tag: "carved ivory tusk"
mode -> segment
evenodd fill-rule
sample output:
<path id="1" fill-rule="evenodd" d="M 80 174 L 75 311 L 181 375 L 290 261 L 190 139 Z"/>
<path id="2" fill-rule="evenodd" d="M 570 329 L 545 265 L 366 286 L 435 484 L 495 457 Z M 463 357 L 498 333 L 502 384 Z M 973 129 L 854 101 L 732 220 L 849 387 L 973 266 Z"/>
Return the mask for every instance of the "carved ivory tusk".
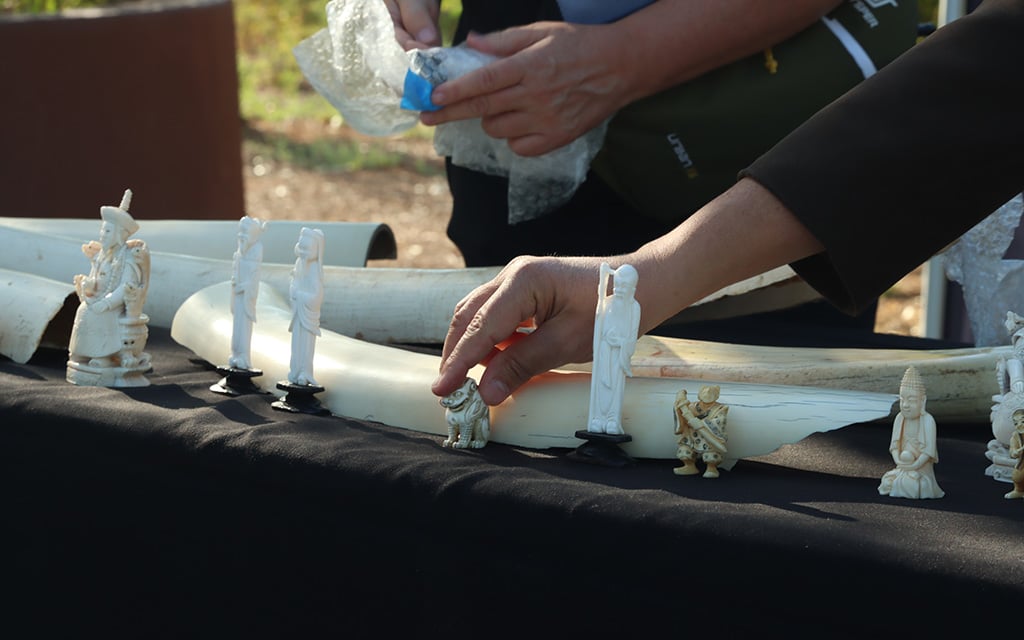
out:
<path id="1" fill-rule="evenodd" d="M 444 340 L 455 304 L 470 291 L 494 277 L 500 268 L 450 269 L 410 269 L 325 266 L 325 300 L 320 314 L 324 328 L 376 342 L 438 343 Z M 202 288 L 231 279 L 231 260 L 219 260 L 176 254 L 152 252 L 150 281 L 145 310 L 152 326 L 169 328 L 179 306 L 191 295 Z M 62 237 L 52 237 L 0 226 L 0 241 L 6 249 L 0 253 L 0 268 L 19 270 L 59 281 L 72 282 L 75 274 L 88 272 L 89 261 L 82 255 L 81 242 Z M 290 264 L 262 264 L 261 281 L 283 293 L 288 290 L 294 257 Z M 138 236 L 146 240 L 141 229 Z"/>
<path id="2" fill-rule="evenodd" d="M 791 348 L 726 344 L 646 335 L 638 340 L 631 365 L 636 376 L 669 377 L 851 389 L 883 393 L 898 390 L 903 374 L 910 365 L 915 366 L 925 381 L 927 390 L 927 409 L 935 418 L 959 422 L 988 422 L 993 395 L 1000 392 L 996 374 L 996 364 L 1000 359 L 1012 357 L 1011 346 L 932 350 L 822 348 Z M 569 365 L 570 370 L 589 371 L 589 365 Z"/>
<path id="3" fill-rule="evenodd" d="M 336 332 L 374 342 L 437 344 L 443 341 L 455 306 L 468 292 L 492 279 L 501 267 L 449 269 L 362 268 L 325 265 L 325 301 L 320 313 L 323 326 Z M 151 275 L 145 310 L 152 326 L 169 328 L 178 308 L 190 295 L 207 286 L 231 279 L 231 260 L 155 251 L 151 248 Z M 0 255 L 0 268 L 22 271 L 59 281 L 72 282 L 75 274 L 87 272 L 88 262 L 82 254 L 80 245 L 97 234 L 86 234 L 79 240 L 57 235 L 51 236 L 10 226 L 7 219 L 0 219 L 0 242 L 5 249 Z M 707 297 L 676 318 L 685 318 L 693 312 L 704 318 L 736 314 L 732 307 L 740 298 L 752 303 L 744 312 L 789 306 L 804 297 L 802 285 L 787 267 L 773 270 L 725 288 Z M 263 263 L 260 279 L 280 292 L 288 291 L 293 256 L 286 264 Z M 198 244 L 209 222 L 190 222 Z M 191 250 L 195 245 L 190 240 L 183 242 L 182 250 Z M 137 235 L 148 242 L 144 225 Z M 225 250 L 228 259 L 234 249 L 230 242 Z M 92 231 L 98 231 L 98 224 L 93 224 Z"/>
<path id="4" fill-rule="evenodd" d="M 317 380 L 325 389 L 320 400 L 336 415 L 383 423 L 391 426 L 440 435 L 448 433 L 443 409 L 429 388 L 439 368 L 439 357 L 365 342 L 324 330 L 316 345 L 314 367 Z M 812 434 L 888 417 L 897 395 L 804 387 L 721 382 L 721 400 L 729 406 L 729 460 L 765 454 Z M 505 402 L 491 410 L 491 441 L 530 448 L 575 447 L 583 443 L 574 437 L 575 430 L 585 427 L 589 402 L 590 375 L 585 372 L 554 371 L 533 379 Z M 633 377 L 627 380 L 623 408 L 623 427 L 634 439 L 622 448 L 638 458 L 674 458 L 677 448 L 672 408 L 676 393 L 683 387 L 695 397 L 701 382 L 682 379 Z M 230 285 L 225 282 L 198 291 L 181 306 L 172 323 L 172 338 L 212 364 L 228 361 L 233 320 L 229 309 Z M 278 293 L 261 287 L 252 342 L 252 365 L 265 373 L 253 381 L 277 395 L 276 382 L 287 378 L 290 353 L 288 327 L 292 315 L 287 303 Z M 477 380 L 482 369 L 478 368 L 470 373 Z"/>
<path id="5" fill-rule="evenodd" d="M 377 223 L 270 221 L 261 235 L 264 263 L 293 264 L 295 259 L 294 248 L 302 226 L 315 226 L 324 232 L 326 241 L 323 264 L 339 266 L 358 267 L 365 266 L 367 259 L 388 259 L 396 257 L 395 239 L 389 226 Z M 197 221 L 193 220 L 138 220 L 141 226 L 138 237 L 146 242 L 151 252 L 174 253 L 216 259 L 230 259 L 237 245 L 238 220 Z M 96 219 L 64 219 L 0 217 L 0 226 L 52 237 L 58 236 L 84 242 L 95 237 L 101 225 Z"/>
<path id="6" fill-rule="evenodd" d="M 17 363 L 25 363 L 30 359 L 41 343 L 47 328 L 64 306 L 70 302 L 77 303 L 73 285 L 19 272 L 0 269 L 0 346 L 0 353 Z M 69 318 L 73 316 L 73 305 L 69 310 Z M 62 338 L 66 346 L 67 335 Z M 70 332 L 70 322 L 67 327 Z"/>
<path id="7" fill-rule="evenodd" d="M 906 367 L 914 363 L 928 384 L 928 410 L 939 420 L 988 421 L 992 395 L 999 392 L 994 371 L 997 360 L 1011 355 L 1010 346 L 948 350 L 797 349 L 736 345 L 643 336 L 638 342 L 633 366 L 638 375 L 848 389 L 887 393 L 895 392 Z M 444 338 L 455 304 L 472 289 L 490 280 L 499 268 L 433 270 L 427 269 L 329 267 L 325 268 L 325 298 L 321 318 L 324 329 L 378 343 L 439 344 Z M 197 290 L 230 279 L 231 261 L 167 253 L 153 252 L 150 288 L 145 310 L 152 326 L 170 327 L 179 306 Z M 0 267 L 67 283 L 89 268 L 79 241 L 2 226 L 12 219 L 0 219 Z M 705 313 L 714 306 L 739 304 L 792 283 L 792 271 L 779 269 L 718 291 L 684 313 Z M 281 292 L 287 291 L 292 265 L 264 264 L 261 273 L 264 283 Z M 204 236 L 205 221 L 191 223 L 195 236 Z M 37 331 L 42 333 L 48 320 L 39 317 Z M 590 371 L 585 365 L 571 370 Z"/>

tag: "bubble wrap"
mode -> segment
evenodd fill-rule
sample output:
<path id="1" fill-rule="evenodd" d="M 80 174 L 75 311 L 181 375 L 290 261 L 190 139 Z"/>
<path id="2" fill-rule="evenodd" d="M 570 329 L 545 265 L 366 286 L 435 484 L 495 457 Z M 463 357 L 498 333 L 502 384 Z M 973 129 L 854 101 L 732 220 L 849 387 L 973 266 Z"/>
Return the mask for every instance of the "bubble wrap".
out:
<path id="1" fill-rule="evenodd" d="M 383 2 L 379 0 L 332 0 L 326 4 L 327 27 L 296 45 L 292 51 L 300 68 L 313 87 L 339 111 L 348 125 L 367 135 L 386 136 L 406 131 L 417 123 L 419 114 L 401 109 L 399 105 L 410 58 L 396 42 L 393 22 Z"/>
<path id="2" fill-rule="evenodd" d="M 379 136 L 395 134 L 412 127 L 418 121 L 418 112 L 405 110 L 400 107 L 406 73 L 416 73 L 434 85 L 456 78 L 491 62 L 494 58 L 465 47 L 434 48 L 406 53 L 397 43 L 391 18 L 381 0 L 331 0 L 327 5 L 327 27 L 294 47 L 294 53 L 301 69 L 315 89 L 337 108 L 350 126 L 365 134 Z M 553 210 L 568 201 L 585 178 L 591 162 L 603 143 L 607 121 L 569 144 L 541 156 L 527 158 L 515 154 L 504 140 L 492 138 L 484 132 L 479 119 L 440 124 L 435 130 L 434 146 L 438 155 L 449 156 L 456 165 L 489 174 L 509 178 L 508 222 L 514 224 L 538 217 Z"/>
<path id="3" fill-rule="evenodd" d="M 942 254 L 946 276 L 961 285 L 965 305 L 976 347 L 1008 344 L 1009 337 L 1003 324 L 1008 310 L 1024 315 L 1024 260 L 1002 259 L 1013 239 L 1024 209 L 1024 199 L 1018 194 L 967 232 Z"/>

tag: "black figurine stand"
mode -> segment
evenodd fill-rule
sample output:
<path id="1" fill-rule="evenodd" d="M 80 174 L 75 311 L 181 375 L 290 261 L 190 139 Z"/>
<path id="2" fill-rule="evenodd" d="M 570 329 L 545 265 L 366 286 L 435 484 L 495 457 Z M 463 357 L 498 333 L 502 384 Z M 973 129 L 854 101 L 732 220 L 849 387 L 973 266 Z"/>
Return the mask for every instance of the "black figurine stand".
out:
<path id="1" fill-rule="evenodd" d="M 324 391 L 324 387 L 316 385 L 304 385 L 294 384 L 288 381 L 281 381 L 276 384 L 277 388 L 286 392 L 285 398 L 274 401 L 271 405 L 274 409 L 296 413 L 302 413 L 314 415 L 327 415 L 331 412 L 322 405 L 314 395 Z"/>
<path id="2" fill-rule="evenodd" d="M 578 462 L 610 467 L 623 467 L 633 465 L 636 461 L 618 446 L 622 443 L 633 441 L 629 434 L 609 434 L 579 430 L 574 433 L 576 437 L 587 441 L 568 454 L 569 459 Z"/>
<path id="3" fill-rule="evenodd" d="M 252 378 L 261 376 L 263 372 L 257 369 L 244 369 L 233 367 L 222 367 L 218 366 L 215 370 L 223 376 L 216 384 L 210 386 L 210 390 L 223 395 L 234 396 L 253 394 L 264 394 L 268 393 L 252 382 Z"/>

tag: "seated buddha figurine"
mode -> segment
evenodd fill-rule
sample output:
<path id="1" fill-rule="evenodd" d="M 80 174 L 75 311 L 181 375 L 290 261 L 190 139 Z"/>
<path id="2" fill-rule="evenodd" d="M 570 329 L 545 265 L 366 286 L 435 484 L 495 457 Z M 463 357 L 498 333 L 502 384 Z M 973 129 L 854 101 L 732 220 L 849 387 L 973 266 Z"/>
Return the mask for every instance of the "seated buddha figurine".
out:
<path id="1" fill-rule="evenodd" d="M 914 499 L 942 498 L 945 494 L 935 479 L 934 466 L 938 461 L 936 423 L 932 415 L 925 411 L 926 392 L 924 384 L 916 368 L 912 366 L 905 371 L 900 387 L 900 411 L 894 420 L 889 450 L 896 467 L 883 475 L 878 490 L 881 495 Z"/>

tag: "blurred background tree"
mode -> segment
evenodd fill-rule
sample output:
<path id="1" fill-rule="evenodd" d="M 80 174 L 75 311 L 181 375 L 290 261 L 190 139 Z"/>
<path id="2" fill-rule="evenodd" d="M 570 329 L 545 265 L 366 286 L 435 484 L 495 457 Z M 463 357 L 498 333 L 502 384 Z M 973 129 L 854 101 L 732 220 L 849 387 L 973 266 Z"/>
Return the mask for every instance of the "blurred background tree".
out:
<path id="1" fill-rule="evenodd" d="M 337 114 L 330 105 L 316 94 L 305 80 L 292 54 L 293 46 L 326 26 L 325 0 L 289 0 L 285 2 L 261 0 L 234 0 L 237 32 L 241 112 L 246 119 L 271 122 L 296 118 L 314 118 L 328 121 Z M 442 0 L 441 26 L 446 42 L 450 42 L 461 8 L 461 1 Z"/>

